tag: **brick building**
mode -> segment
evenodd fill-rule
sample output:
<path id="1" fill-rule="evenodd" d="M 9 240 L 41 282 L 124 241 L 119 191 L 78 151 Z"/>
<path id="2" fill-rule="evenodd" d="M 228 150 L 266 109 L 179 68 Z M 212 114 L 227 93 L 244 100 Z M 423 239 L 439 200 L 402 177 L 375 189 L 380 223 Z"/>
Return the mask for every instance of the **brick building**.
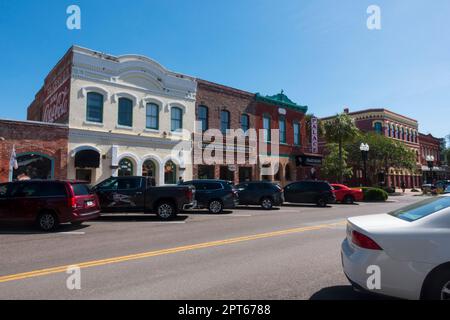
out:
<path id="1" fill-rule="evenodd" d="M 269 132 L 272 129 L 279 129 L 279 137 L 280 141 L 279 148 L 279 171 L 273 176 L 265 176 L 260 178 L 275 181 L 285 185 L 292 181 L 316 178 L 316 170 L 321 164 L 322 156 L 308 153 L 308 144 L 306 130 L 305 117 L 308 107 L 299 105 L 291 101 L 283 92 L 273 96 L 262 96 L 256 93 L 255 100 L 255 124 L 256 130 L 265 130 L 265 139 L 268 144 L 268 150 L 270 151 L 270 143 L 272 139 Z"/>
<path id="2" fill-rule="evenodd" d="M 201 124 L 197 131 L 197 135 L 203 135 L 203 132 L 210 129 L 219 129 L 224 136 L 222 143 L 226 145 L 226 139 L 225 135 L 227 129 L 235 130 L 241 129 L 245 132 L 249 129 L 255 127 L 254 106 L 254 94 L 244 91 L 199 79 L 197 80 L 196 118 Z M 224 148 L 223 153 L 224 157 L 223 164 L 206 164 L 203 158 L 194 155 L 193 177 L 196 179 L 221 179 L 235 182 L 236 183 L 258 179 L 258 169 L 257 165 L 249 163 L 248 155 L 251 147 L 250 137 L 246 136 L 244 144 L 237 142 L 232 146 L 228 145 Z M 233 164 L 226 164 L 225 151 L 233 152 L 235 160 L 240 155 L 245 159 L 245 163 L 237 164 L 234 160 Z M 215 141 L 214 138 L 205 135 L 202 140 L 202 145 L 196 147 L 203 151 L 209 145 Z"/>
<path id="3" fill-rule="evenodd" d="M 422 177 L 424 182 L 430 182 L 430 183 L 434 181 L 448 179 L 448 175 L 447 168 L 443 166 L 441 157 L 442 145 L 442 139 L 437 138 L 430 134 L 425 134 L 419 133 L 420 155 L 420 161 L 421 165 Z M 428 155 L 434 157 L 434 166 L 431 172 L 427 160 Z"/>
<path id="4" fill-rule="evenodd" d="M 22 176 L 27 176 L 31 178 L 48 179 L 67 179 L 67 158 L 68 136 L 69 130 L 67 125 L 42 123 L 27 121 L 0 120 L 0 182 L 5 182 L 17 179 Z M 10 168 L 10 161 L 14 146 L 16 153 L 16 157 L 18 164 L 18 169 Z"/>
<path id="5" fill-rule="evenodd" d="M 388 185 L 394 185 L 399 188 L 403 180 L 409 188 L 421 186 L 422 181 L 419 158 L 420 153 L 419 142 L 419 126 L 418 121 L 383 108 L 373 108 L 364 110 L 352 112 L 348 109 L 343 110 L 354 120 L 356 125 L 362 132 L 375 132 L 402 143 L 407 147 L 414 151 L 417 155 L 417 170 L 413 172 L 403 168 L 391 168 L 388 173 L 381 172 L 377 174 L 380 178 L 380 182 L 385 180 L 384 178 L 387 174 L 387 181 Z M 322 118 L 322 122 L 335 118 L 333 117 Z M 359 184 L 354 178 L 350 183 Z M 359 168 L 355 168 L 355 173 L 359 171 Z"/>

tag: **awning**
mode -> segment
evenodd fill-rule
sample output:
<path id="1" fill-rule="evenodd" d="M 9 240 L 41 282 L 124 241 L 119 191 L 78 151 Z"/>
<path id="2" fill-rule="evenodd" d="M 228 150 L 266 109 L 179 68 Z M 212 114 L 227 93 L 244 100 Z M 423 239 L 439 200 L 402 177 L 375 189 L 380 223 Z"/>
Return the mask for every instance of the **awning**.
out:
<path id="1" fill-rule="evenodd" d="M 312 154 L 301 154 L 303 155 L 296 156 L 296 162 L 297 166 L 309 167 L 320 166 L 323 164 L 323 157 L 322 155 Z"/>
<path id="2" fill-rule="evenodd" d="M 97 151 L 93 150 L 84 150 L 77 152 L 75 156 L 75 167 L 78 168 L 99 168 L 100 164 L 100 155 Z"/>

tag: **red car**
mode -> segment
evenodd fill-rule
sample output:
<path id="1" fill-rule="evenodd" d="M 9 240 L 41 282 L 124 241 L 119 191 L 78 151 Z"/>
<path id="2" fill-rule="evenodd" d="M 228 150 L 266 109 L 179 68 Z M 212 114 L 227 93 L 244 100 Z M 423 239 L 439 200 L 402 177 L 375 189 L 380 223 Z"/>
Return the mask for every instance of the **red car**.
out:
<path id="1" fill-rule="evenodd" d="M 59 181 L 29 180 L 0 184 L 0 222 L 8 222 L 35 223 L 42 231 L 53 231 L 62 223 L 71 223 L 77 225 L 85 221 L 99 217 L 100 210 L 97 196 L 91 192 L 89 186 L 84 183 L 73 181 Z"/>
<path id="2" fill-rule="evenodd" d="M 354 202 L 358 202 L 363 201 L 364 197 L 363 193 L 361 189 L 352 189 L 347 186 L 340 184 L 331 184 L 334 189 L 334 193 L 336 197 L 337 202 L 343 203 L 346 204 L 353 204 Z"/>

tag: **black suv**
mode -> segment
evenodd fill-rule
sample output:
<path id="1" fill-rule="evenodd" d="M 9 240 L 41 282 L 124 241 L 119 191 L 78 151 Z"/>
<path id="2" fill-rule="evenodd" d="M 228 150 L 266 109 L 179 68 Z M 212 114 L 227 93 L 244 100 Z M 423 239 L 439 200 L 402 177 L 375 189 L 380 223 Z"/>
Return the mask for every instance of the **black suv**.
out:
<path id="1" fill-rule="evenodd" d="M 264 209 L 269 210 L 273 208 L 273 206 L 280 206 L 283 204 L 284 200 L 283 192 L 281 187 L 273 183 L 265 181 L 258 181 L 254 182 L 248 182 L 242 183 L 236 186 L 239 196 L 239 205 L 260 205 Z"/>
<path id="2" fill-rule="evenodd" d="M 184 182 L 183 185 L 191 185 L 195 187 L 195 199 L 197 203 L 197 208 L 200 209 L 207 208 L 210 213 L 217 214 L 222 213 L 224 209 L 234 209 L 239 203 L 239 199 L 238 194 L 231 182 L 220 180 L 195 180 Z"/>
<path id="3" fill-rule="evenodd" d="M 333 192 L 333 188 L 329 183 L 322 181 L 301 181 L 290 184 L 284 188 L 284 196 L 286 202 L 297 203 L 312 203 L 316 204 L 321 207 L 327 206 L 327 204 L 336 202 L 336 198 Z"/>

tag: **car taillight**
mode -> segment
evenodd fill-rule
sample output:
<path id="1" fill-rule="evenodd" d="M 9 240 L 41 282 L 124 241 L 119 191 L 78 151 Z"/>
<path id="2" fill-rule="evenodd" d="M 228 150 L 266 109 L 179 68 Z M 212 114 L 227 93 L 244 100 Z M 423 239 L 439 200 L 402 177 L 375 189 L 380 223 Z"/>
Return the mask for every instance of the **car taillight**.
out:
<path id="1" fill-rule="evenodd" d="M 68 184 L 67 187 L 69 196 L 68 197 L 68 207 L 71 208 L 76 209 L 77 207 L 77 200 L 75 196 L 74 190 L 71 184 Z"/>
<path id="2" fill-rule="evenodd" d="M 192 189 L 188 188 L 190 189 L 186 190 L 186 195 L 187 199 L 192 200 L 193 198 L 193 193 Z"/>
<path id="3" fill-rule="evenodd" d="M 353 231 L 352 234 L 352 242 L 356 245 L 364 249 L 373 250 L 383 250 L 376 242 L 369 237 L 357 231 Z"/>

